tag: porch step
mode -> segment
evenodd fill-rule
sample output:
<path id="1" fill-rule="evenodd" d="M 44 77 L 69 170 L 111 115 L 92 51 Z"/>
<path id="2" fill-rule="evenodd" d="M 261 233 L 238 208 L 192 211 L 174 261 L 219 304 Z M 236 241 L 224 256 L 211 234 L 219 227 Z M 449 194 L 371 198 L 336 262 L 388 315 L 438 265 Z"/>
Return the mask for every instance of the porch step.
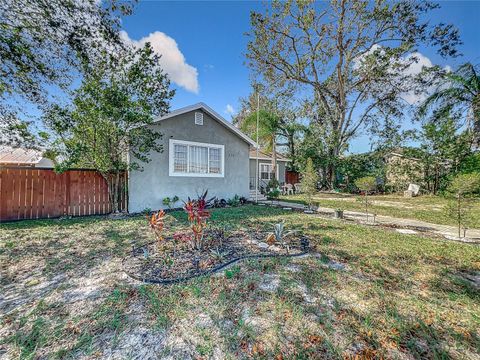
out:
<path id="1" fill-rule="evenodd" d="M 266 200 L 267 198 L 259 191 L 258 190 L 258 195 L 256 198 L 256 190 L 250 190 L 250 192 L 249 197 L 250 201 L 255 201 L 256 199 L 260 201 Z"/>

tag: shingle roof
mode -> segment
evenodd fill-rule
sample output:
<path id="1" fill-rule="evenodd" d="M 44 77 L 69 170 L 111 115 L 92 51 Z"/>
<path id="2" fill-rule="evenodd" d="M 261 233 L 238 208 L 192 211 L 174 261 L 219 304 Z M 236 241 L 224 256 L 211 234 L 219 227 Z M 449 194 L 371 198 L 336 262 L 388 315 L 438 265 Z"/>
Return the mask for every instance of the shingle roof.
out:
<path id="1" fill-rule="evenodd" d="M 0 149 L 0 164 L 26 165 L 34 165 L 38 163 L 43 157 L 41 151 L 32 149 L 18 148 L 14 148 L 7 146 L 2 146 Z"/>

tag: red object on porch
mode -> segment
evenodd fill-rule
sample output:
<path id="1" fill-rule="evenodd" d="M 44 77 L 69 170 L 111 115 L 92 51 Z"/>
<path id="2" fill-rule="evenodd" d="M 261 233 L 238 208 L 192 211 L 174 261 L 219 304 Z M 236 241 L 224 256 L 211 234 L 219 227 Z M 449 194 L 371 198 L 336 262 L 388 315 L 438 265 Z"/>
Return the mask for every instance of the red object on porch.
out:
<path id="1" fill-rule="evenodd" d="M 299 172 L 286 170 L 285 175 L 285 182 L 289 184 L 293 184 L 301 182 L 300 181 L 300 174 L 298 173 Z"/>

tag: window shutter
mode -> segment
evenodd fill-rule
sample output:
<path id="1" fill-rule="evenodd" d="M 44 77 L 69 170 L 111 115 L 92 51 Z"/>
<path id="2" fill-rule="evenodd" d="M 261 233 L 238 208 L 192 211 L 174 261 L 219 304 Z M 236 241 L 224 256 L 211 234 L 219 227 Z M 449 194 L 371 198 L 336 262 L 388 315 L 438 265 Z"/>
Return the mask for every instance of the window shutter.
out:
<path id="1" fill-rule="evenodd" d="M 203 125 L 203 113 L 199 112 L 195 112 L 195 125 Z"/>

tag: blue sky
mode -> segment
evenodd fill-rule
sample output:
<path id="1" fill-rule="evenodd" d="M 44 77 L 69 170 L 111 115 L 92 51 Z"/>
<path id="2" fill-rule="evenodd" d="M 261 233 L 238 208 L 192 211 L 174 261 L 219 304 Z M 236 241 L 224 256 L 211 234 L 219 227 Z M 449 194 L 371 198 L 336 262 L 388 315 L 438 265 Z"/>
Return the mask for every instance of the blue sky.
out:
<path id="1" fill-rule="evenodd" d="M 147 40 L 157 44 L 159 49 L 168 49 L 169 67 L 173 85 L 178 90 L 172 102 L 172 109 L 203 101 L 212 107 L 228 119 L 231 117 L 227 109 L 238 111 L 238 99 L 249 94 L 249 71 L 245 65 L 245 55 L 248 38 L 244 35 L 249 29 L 249 14 L 251 10 L 261 10 L 261 2 L 247 1 L 224 1 L 208 2 L 198 1 L 180 2 L 142 1 L 137 6 L 134 14 L 123 19 L 124 36 L 134 41 Z M 441 59 L 431 48 L 418 49 L 420 53 L 429 58 L 433 63 L 453 67 L 465 61 L 480 63 L 480 38 L 478 34 L 478 18 L 480 14 L 480 1 L 441 1 L 441 9 L 432 12 L 431 23 L 454 23 L 459 29 L 464 44 L 460 49 L 464 56 L 456 59 Z M 351 152 L 369 151 L 369 136 L 362 135 L 352 141 Z M 403 127 L 412 127 L 407 122 Z"/>

